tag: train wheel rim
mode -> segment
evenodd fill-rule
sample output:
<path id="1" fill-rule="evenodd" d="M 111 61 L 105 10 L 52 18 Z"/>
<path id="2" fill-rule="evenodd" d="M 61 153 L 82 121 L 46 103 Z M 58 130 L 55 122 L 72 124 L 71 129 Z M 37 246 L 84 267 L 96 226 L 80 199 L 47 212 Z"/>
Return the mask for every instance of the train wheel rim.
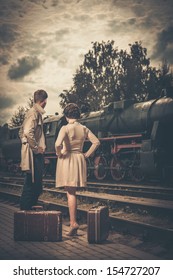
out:
<path id="1" fill-rule="evenodd" d="M 94 174 L 96 178 L 96 179 L 101 180 L 102 180 L 106 177 L 107 173 L 107 170 L 104 168 L 107 167 L 107 162 L 105 158 L 106 157 L 100 156 L 98 157 L 96 157 L 94 161 Z"/>
<path id="2" fill-rule="evenodd" d="M 110 165 L 110 169 L 111 175 L 114 180 L 118 181 L 122 180 L 125 176 L 126 171 L 125 170 L 123 163 L 119 160 L 115 158 L 112 158 Z"/>

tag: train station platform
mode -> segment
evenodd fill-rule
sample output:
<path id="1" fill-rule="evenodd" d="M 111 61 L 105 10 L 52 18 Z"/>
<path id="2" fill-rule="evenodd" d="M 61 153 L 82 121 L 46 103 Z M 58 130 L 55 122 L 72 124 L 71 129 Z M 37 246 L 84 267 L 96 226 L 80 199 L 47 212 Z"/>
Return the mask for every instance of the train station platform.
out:
<path id="1" fill-rule="evenodd" d="M 10 205 L 4 201 L 0 201 L 0 219 L 1 223 L 0 230 L 0 259 L 3 260 L 154 260 L 159 258 L 147 252 L 138 250 L 129 246 L 122 244 L 118 242 L 113 242 L 109 236 L 108 240 L 101 244 L 89 244 L 87 241 L 87 235 L 86 230 L 79 230 L 78 236 L 72 237 L 65 236 L 70 228 L 63 222 L 63 238 L 61 242 L 40 242 L 14 241 L 13 236 L 13 218 L 14 212 L 19 209 L 14 205 Z"/>

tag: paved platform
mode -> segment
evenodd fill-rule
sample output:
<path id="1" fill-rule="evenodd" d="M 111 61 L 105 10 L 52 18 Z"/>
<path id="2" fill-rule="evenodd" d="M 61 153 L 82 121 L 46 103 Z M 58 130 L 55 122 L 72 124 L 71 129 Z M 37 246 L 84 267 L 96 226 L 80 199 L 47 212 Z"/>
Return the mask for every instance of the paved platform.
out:
<path id="1" fill-rule="evenodd" d="M 79 230 L 78 236 L 72 237 L 65 236 L 70 228 L 63 223 L 63 240 L 60 242 L 35 242 L 17 241 L 17 242 L 13 240 L 13 217 L 14 211 L 18 210 L 18 208 L 12 205 L 8 205 L 8 204 L 4 202 L 0 202 L 0 219 L 1 223 L 0 230 L 0 260 L 28 260 L 26 259 L 34 260 L 86 260 L 144 260 L 151 260 L 158 259 L 157 257 L 146 252 L 141 251 L 119 243 L 114 243 L 108 237 L 108 240 L 102 244 L 89 244 L 87 241 L 87 235 L 85 231 Z"/>

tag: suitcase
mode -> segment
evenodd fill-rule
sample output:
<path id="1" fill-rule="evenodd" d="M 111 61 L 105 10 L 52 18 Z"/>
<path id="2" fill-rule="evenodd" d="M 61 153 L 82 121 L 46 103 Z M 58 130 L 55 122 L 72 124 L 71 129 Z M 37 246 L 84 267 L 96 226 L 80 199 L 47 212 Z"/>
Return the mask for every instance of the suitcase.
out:
<path id="1" fill-rule="evenodd" d="M 35 206 L 30 210 L 25 211 L 27 210 L 16 211 L 14 214 L 14 240 L 17 241 L 61 241 L 62 239 L 62 213 L 59 211 L 43 211 L 43 207 L 39 206 Z"/>
<path id="2" fill-rule="evenodd" d="M 109 232 L 109 225 L 110 227 L 109 218 L 109 210 L 107 206 L 96 206 L 89 209 L 89 211 L 87 213 L 87 227 L 88 225 L 87 232 L 87 238 L 89 243 L 100 243 L 104 241 L 108 238 Z"/>

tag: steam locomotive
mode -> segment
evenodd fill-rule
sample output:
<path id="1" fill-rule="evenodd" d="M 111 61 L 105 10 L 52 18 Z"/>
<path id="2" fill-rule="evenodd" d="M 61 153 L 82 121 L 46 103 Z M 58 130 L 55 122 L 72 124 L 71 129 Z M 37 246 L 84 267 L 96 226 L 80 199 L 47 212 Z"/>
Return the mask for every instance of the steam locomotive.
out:
<path id="1" fill-rule="evenodd" d="M 96 112 L 82 113 L 80 122 L 88 127 L 100 140 L 101 144 L 99 148 L 91 158 L 87 159 L 88 173 L 88 177 L 93 177 L 98 180 L 102 180 L 106 178 L 110 178 L 115 181 L 119 181 L 125 179 L 138 182 L 146 178 L 157 178 L 165 181 L 173 176 L 173 98 L 163 97 L 157 99 L 139 103 L 135 103 L 131 100 L 127 100 L 110 103 L 101 110 Z M 19 172 L 20 160 L 20 151 L 21 145 L 18 136 L 19 128 L 10 129 L 4 126 L 0 132 L 0 143 L 1 149 L 0 153 L 1 159 L 1 166 L 15 172 Z M 45 166 L 45 175 L 55 176 L 56 159 L 57 160 L 54 147 L 55 141 L 61 127 L 67 123 L 63 115 L 58 115 L 49 117 L 44 120 L 44 131 L 46 139 Z M 84 153 L 89 147 L 90 143 L 86 141 L 84 147 Z"/>

